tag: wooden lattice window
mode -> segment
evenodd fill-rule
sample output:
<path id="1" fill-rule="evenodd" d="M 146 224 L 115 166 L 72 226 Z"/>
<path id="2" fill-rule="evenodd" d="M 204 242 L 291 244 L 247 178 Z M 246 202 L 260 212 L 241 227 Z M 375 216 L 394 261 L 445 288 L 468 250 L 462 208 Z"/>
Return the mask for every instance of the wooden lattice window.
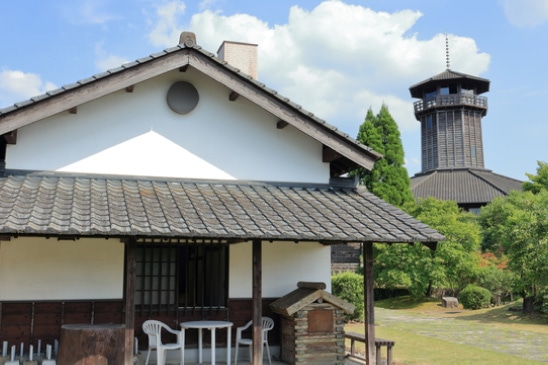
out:
<path id="1" fill-rule="evenodd" d="M 155 311 L 172 310 L 178 308 L 197 308 L 226 307 L 228 294 L 228 244 L 160 244 L 152 242 L 148 243 L 138 244 L 136 251 L 136 277 L 135 304 L 142 309 L 150 309 Z"/>

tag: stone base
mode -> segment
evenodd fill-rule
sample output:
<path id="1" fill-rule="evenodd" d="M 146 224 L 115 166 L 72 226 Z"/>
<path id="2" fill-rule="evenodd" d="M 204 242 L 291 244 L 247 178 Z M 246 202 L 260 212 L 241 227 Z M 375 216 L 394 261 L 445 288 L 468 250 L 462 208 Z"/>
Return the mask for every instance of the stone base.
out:
<path id="1" fill-rule="evenodd" d="M 458 299 L 454 297 L 443 297 L 442 300 L 442 306 L 445 308 L 458 308 Z"/>

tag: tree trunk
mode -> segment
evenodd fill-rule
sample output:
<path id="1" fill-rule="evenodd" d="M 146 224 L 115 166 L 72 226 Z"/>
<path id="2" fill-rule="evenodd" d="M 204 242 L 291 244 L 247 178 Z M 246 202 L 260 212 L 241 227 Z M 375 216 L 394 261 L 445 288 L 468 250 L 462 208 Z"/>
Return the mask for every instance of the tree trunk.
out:
<path id="1" fill-rule="evenodd" d="M 432 280 L 429 280 L 428 286 L 426 290 L 426 293 L 425 293 L 427 297 L 431 297 L 432 295 Z"/>
<path id="2" fill-rule="evenodd" d="M 534 304 L 535 298 L 534 296 L 530 296 L 528 297 L 524 297 L 523 300 L 523 312 L 527 314 L 532 313 L 534 310 Z"/>

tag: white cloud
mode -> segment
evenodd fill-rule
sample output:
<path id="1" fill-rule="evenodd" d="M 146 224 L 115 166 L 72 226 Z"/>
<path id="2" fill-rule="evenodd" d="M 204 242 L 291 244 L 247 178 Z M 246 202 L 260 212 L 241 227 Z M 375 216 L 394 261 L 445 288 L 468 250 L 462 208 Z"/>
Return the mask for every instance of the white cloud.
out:
<path id="1" fill-rule="evenodd" d="M 215 5 L 218 1 L 219 0 L 201 0 L 199 4 L 199 9 L 203 11 L 204 10 L 209 9 Z"/>
<path id="2" fill-rule="evenodd" d="M 0 108 L 8 106 L 15 102 L 29 99 L 31 97 L 36 96 L 57 88 L 55 84 L 41 80 L 39 75 L 31 73 L 27 73 L 17 70 L 4 70 L 0 72 Z"/>
<path id="3" fill-rule="evenodd" d="M 120 56 L 109 54 L 104 50 L 102 41 L 101 43 L 96 44 L 95 49 L 95 56 L 96 54 L 95 65 L 99 71 L 104 71 L 113 68 L 119 67 L 121 65 L 130 61 Z"/>
<path id="4" fill-rule="evenodd" d="M 120 17 L 104 9 L 106 0 L 81 0 L 79 1 L 72 1 L 65 3 L 63 11 L 65 16 L 71 23 L 78 24 L 104 24 Z"/>
<path id="5" fill-rule="evenodd" d="M 226 16 L 218 12 L 206 11 L 193 15 L 187 29 L 196 33 L 197 43 L 207 50 L 215 52 L 224 39 L 259 44 L 259 79 L 267 85 L 354 137 L 370 106 L 376 113 L 384 102 L 403 132 L 420 127 L 414 118 L 412 103 L 408 87 L 444 70 L 446 65 L 445 34 L 439 34 L 429 40 L 419 40 L 411 30 L 422 14 L 416 11 L 407 10 L 391 13 L 379 12 L 360 6 L 347 4 L 336 0 L 323 2 L 309 12 L 295 5 L 290 10 L 286 24 L 271 26 L 256 17 L 244 14 Z M 489 55 L 479 52 L 473 39 L 450 35 L 451 68 L 457 71 L 478 75 L 487 70 L 490 59 Z M 178 35 L 169 35 L 171 45 Z"/>
<path id="6" fill-rule="evenodd" d="M 153 29 L 149 35 L 149 39 L 153 45 L 166 48 L 175 46 L 178 43 L 179 37 L 183 27 L 179 22 L 179 18 L 185 13 L 186 7 L 184 2 L 175 0 L 161 5 L 157 7 L 154 22 L 153 20 L 154 25 Z"/>
<path id="7" fill-rule="evenodd" d="M 501 0 L 505 14 L 509 22 L 513 25 L 520 28 L 531 27 L 535 27 L 547 21 L 548 21 L 548 1 L 544 0 L 522 0 L 518 1 L 512 0 Z"/>

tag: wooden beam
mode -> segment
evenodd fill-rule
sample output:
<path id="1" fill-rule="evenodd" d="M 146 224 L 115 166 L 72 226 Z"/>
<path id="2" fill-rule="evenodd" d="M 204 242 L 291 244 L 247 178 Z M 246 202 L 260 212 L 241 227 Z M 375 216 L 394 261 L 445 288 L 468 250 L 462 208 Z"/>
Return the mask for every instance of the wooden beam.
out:
<path id="1" fill-rule="evenodd" d="M 135 291 L 136 269 L 136 260 L 135 256 L 136 248 L 136 241 L 133 239 L 128 239 L 125 244 L 125 263 L 124 298 L 124 310 L 125 315 L 124 320 L 125 328 L 124 351 L 124 365 L 133 365 L 133 351 L 135 331 L 134 325 L 135 319 Z"/>
<path id="2" fill-rule="evenodd" d="M 230 101 L 234 101 L 237 100 L 240 95 L 237 93 L 233 91 L 229 94 L 229 99 Z"/>
<path id="3" fill-rule="evenodd" d="M 252 358 L 252 364 L 262 364 L 263 347 L 262 338 L 262 241 L 259 239 L 253 239 L 252 256 L 252 287 L 252 317 L 253 323 L 252 327 L 253 331 Z"/>
<path id="4" fill-rule="evenodd" d="M 369 242 L 363 243 L 364 249 L 364 297 L 365 319 L 364 325 L 365 327 L 365 342 L 366 350 L 365 348 L 366 364 L 372 365 L 376 365 L 375 348 L 375 331 L 374 308 L 374 290 L 373 267 L 373 243 Z"/>
<path id="5" fill-rule="evenodd" d="M 357 144 L 349 143 L 347 139 L 342 135 L 333 131 L 330 127 L 325 126 L 321 123 L 313 123 L 304 112 L 300 113 L 285 100 L 272 95 L 262 88 L 252 83 L 246 82 L 223 66 L 215 64 L 206 56 L 196 52 L 189 53 L 189 64 L 200 71 L 229 88 L 278 118 L 287 122 L 299 130 L 329 147 L 337 151 L 343 156 L 370 170 L 373 168 L 375 162 L 383 156 L 371 150 L 365 150 Z"/>
<path id="6" fill-rule="evenodd" d="M 3 135 L 4 138 L 7 144 L 10 144 L 15 145 L 17 141 L 17 130 L 14 130 L 10 132 Z"/>
<path id="7" fill-rule="evenodd" d="M 57 94 L 28 106 L 15 110 L 5 115 L 0 116 L 0 135 L 49 117 L 66 111 L 77 106 L 97 99 L 101 97 L 162 74 L 181 67 L 188 64 L 188 54 L 190 49 L 183 49 L 177 52 L 170 53 L 105 77 L 101 77 L 95 81 L 83 84 L 82 85 Z"/>
<path id="8" fill-rule="evenodd" d="M 289 123 L 283 120 L 279 120 L 276 125 L 277 129 L 284 129 L 287 125 L 288 127 Z"/>
<path id="9" fill-rule="evenodd" d="M 331 162 L 341 157 L 342 156 L 331 148 L 324 145 L 323 148 L 322 161 L 325 162 Z"/>

